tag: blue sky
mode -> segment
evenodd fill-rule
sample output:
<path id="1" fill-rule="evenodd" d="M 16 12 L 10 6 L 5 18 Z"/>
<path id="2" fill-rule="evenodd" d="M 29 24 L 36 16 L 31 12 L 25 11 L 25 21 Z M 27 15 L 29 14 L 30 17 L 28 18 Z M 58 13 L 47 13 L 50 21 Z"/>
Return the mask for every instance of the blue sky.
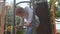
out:
<path id="1" fill-rule="evenodd" d="M 6 0 L 6 4 L 10 4 L 13 3 L 14 0 Z M 27 3 L 23 3 L 19 5 L 24 8 L 26 6 L 28 6 Z M 23 1 L 30 1 L 28 0 L 16 0 L 16 3 Z"/>

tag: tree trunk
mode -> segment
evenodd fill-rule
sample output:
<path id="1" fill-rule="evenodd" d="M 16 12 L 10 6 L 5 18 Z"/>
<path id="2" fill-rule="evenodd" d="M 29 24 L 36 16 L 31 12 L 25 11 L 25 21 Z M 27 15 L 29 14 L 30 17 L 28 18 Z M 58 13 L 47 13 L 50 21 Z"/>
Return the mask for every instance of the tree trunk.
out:
<path id="1" fill-rule="evenodd" d="M 41 3 L 37 3 L 36 12 L 37 16 L 39 17 L 40 23 L 39 27 L 37 29 L 37 34 L 52 34 L 52 26 L 50 16 L 50 14 L 47 2 L 43 2 Z"/>

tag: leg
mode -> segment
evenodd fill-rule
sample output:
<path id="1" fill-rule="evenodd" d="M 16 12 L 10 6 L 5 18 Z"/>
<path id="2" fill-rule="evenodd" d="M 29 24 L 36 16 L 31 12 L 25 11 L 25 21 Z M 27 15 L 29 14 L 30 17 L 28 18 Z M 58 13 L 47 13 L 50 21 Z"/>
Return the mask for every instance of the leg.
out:
<path id="1" fill-rule="evenodd" d="M 33 34 L 34 28 L 33 30 L 33 26 L 31 26 L 27 28 L 26 34 Z"/>

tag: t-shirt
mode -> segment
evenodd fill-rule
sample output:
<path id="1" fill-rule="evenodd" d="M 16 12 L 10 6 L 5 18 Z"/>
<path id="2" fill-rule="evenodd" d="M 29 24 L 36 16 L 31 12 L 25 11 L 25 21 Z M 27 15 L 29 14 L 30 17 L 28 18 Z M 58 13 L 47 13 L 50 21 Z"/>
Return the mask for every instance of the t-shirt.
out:
<path id="1" fill-rule="evenodd" d="M 35 24 L 38 28 L 40 22 L 38 17 L 39 16 L 35 15 L 35 22 L 36 23 L 32 22 L 33 18 L 33 10 L 31 8 L 27 7 L 25 7 L 26 13 L 27 11 L 28 16 L 27 21 L 28 19 L 28 23 L 31 23 L 29 24 L 34 26 Z"/>

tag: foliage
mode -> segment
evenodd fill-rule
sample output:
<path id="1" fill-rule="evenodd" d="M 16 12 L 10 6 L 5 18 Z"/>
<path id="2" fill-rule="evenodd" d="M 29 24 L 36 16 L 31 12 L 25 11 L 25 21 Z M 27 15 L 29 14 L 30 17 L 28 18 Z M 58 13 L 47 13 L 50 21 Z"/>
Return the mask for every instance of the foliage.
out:
<path id="1" fill-rule="evenodd" d="M 20 29 L 22 30 L 17 30 L 17 34 L 25 34 L 26 33 L 25 29 Z"/>
<path id="2" fill-rule="evenodd" d="M 60 18 L 60 11 L 56 11 L 58 12 L 55 12 L 56 18 Z"/>
<path id="3" fill-rule="evenodd" d="M 58 5 L 60 5 L 60 0 L 58 0 Z"/>
<path id="4" fill-rule="evenodd" d="M 54 4 L 55 12 L 55 14 L 56 18 L 60 18 L 60 11 L 58 11 L 58 6 L 55 5 L 57 4 Z M 51 6 L 53 1 L 54 0 L 50 0 L 49 2 L 50 10 L 50 15 L 52 16 Z M 57 5 L 59 5 L 60 7 L 60 0 L 58 0 L 58 4 Z"/>
<path id="5" fill-rule="evenodd" d="M 49 2 L 50 10 L 51 8 L 51 7 L 53 0 L 50 0 Z"/>
<path id="6" fill-rule="evenodd" d="M 15 24 L 18 25 L 20 24 L 20 20 L 21 20 L 19 16 L 16 16 L 16 19 Z"/>
<path id="7" fill-rule="evenodd" d="M 10 34 L 10 30 L 12 30 L 13 26 L 12 27 L 13 19 L 13 13 L 11 8 L 9 9 L 8 7 L 6 12 L 5 19 L 5 29 L 9 30 L 6 32 L 9 34 Z M 20 29 L 19 31 L 18 29 L 16 33 L 19 34 L 25 34 L 26 33 L 25 29 Z M 20 24 L 20 17 L 18 16 L 19 17 L 14 17 L 16 18 L 15 22 L 15 26 Z M 21 7 L 19 5 L 15 7 Z M 10 26 L 7 25 L 11 24 Z M 6 27 L 7 26 L 7 29 Z"/>

